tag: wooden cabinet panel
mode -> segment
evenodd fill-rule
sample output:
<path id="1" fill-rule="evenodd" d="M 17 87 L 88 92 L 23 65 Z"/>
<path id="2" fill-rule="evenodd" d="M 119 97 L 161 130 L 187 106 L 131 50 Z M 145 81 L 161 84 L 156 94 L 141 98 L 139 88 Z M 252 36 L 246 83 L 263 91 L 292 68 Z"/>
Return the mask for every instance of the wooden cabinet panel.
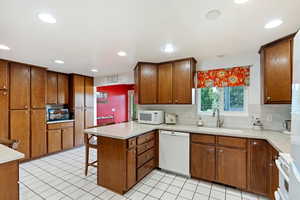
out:
<path id="1" fill-rule="evenodd" d="M 36 109 L 41 108 L 45 108 L 46 100 L 46 84 L 47 74 L 46 69 L 37 67 L 31 67 L 31 108 Z"/>
<path id="2" fill-rule="evenodd" d="M 138 146 L 137 149 L 137 154 L 139 155 L 152 148 L 155 146 L 155 141 L 153 140 L 151 140 L 148 142 Z"/>
<path id="3" fill-rule="evenodd" d="M 136 146 L 136 137 L 132 138 L 131 138 L 127 140 L 127 146 L 129 148 L 127 149 L 132 148 Z"/>
<path id="4" fill-rule="evenodd" d="M 217 181 L 224 184 L 236 187 L 242 189 L 246 189 L 246 157 L 247 157 L 246 150 L 222 147 L 217 147 Z"/>
<path id="5" fill-rule="evenodd" d="M 10 66 L 10 109 L 27 109 L 29 108 L 30 100 L 30 68 L 26 65 L 15 63 L 11 63 Z"/>
<path id="6" fill-rule="evenodd" d="M 173 92 L 172 84 L 173 80 L 172 73 L 173 64 L 171 63 L 168 63 L 164 64 L 158 65 L 158 103 L 161 104 L 172 104 L 173 102 L 173 96 L 172 92 Z"/>
<path id="7" fill-rule="evenodd" d="M 192 134 L 191 137 L 191 141 L 197 143 L 211 144 L 215 144 L 216 142 L 216 136 L 211 135 L 197 134 Z"/>
<path id="8" fill-rule="evenodd" d="M 47 74 L 47 104 L 57 104 L 57 100 L 58 100 L 57 96 L 58 92 L 58 74 L 55 72 L 48 71 Z"/>
<path id="9" fill-rule="evenodd" d="M 68 104 L 69 102 L 69 79 L 68 75 L 59 73 L 57 79 L 58 77 L 58 104 Z"/>
<path id="10" fill-rule="evenodd" d="M 8 87 L 9 84 L 8 83 L 9 76 L 8 71 L 9 73 L 8 66 L 8 62 L 6 61 L 0 60 L 0 90 L 3 89 L 8 89 L 9 85 Z"/>
<path id="11" fill-rule="evenodd" d="M 136 183 L 136 149 L 134 148 L 127 150 L 127 189 L 129 189 L 135 185 Z"/>
<path id="12" fill-rule="evenodd" d="M 85 77 L 85 91 L 84 95 L 85 107 L 94 107 L 94 79 L 91 77 Z"/>
<path id="13" fill-rule="evenodd" d="M 93 107 L 91 108 L 85 108 L 84 111 L 84 116 L 85 116 L 84 118 L 85 128 L 88 128 L 94 126 L 94 109 Z"/>
<path id="14" fill-rule="evenodd" d="M 137 165 L 138 169 L 140 167 L 148 161 L 154 158 L 155 154 L 155 149 L 153 148 L 145 152 L 140 155 L 138 155 L 137 160 Z"/>
<path id="15" fill-rule="evenodd" d="M 204 145 L 195 143 L 191 143 L 191 173 L 192 177 L 203 179 L 211 181 L 214 181 L 216 177 L 215 170 L 216 172 L 216 155 L 215 157 L 216 150 L 214 146 Z"/>
<path id="16" fill-rule="evenodd" d="M 9 102 L 8 91 L 6 90 L 0 90 L 0 138 L 4 138 L 8 139 L 9 135 L 8 133 L 9 125 L 8 118 L 9 120 L 9 110 L 8 112 Z"/>
<path id="17" fill-rule="evenodd" d="M 269 169 L 268 167 L 269 163 L 268 158 L 269 156 L 267 143 L 263 140 L 254 140 L 250 139 L 248 143 L 248 177 L 247 175 L 248 181 L 248 187 L 247 189 L 251 192 L 257 193 L 258 194 L 267 195 L 268 193 L 268 183 Z"/>
<path id="18" fill-rule="evenodd" d="M 11 139 L 19 140 L 20 142 L 18 150 L 19 151 L 25 154 L 25 159 L 29 159 L 30 157 L 30 124 L 29 111 L 25 110 L 11 110 L 10 113 L 10 133 Z"/>
<path id="19" fill-rule="evenodd" d="M 139 99 L 141 104 L 153 104 L 157 103 L 157 65 L 155 64 L 140 64 L 140 77 L 141 77 L 139 81 L 140 93 Z"/>
<path id="20" fill-rule="evenodd" d="M 85 80 L 84 76 L 77 75 L 73 75 L 72 77 L 73 93 L 73 106 L 76 108 L 83 108 L 84 106 L 84 94 L 85 90 L 84 85 Z"/>
<path id="21" fill-rule="evenodd" d="M 180 61 L 174 62 L 173 69 L 173 103 L 178 104 L 191 104 L 192 102 L 192 98 L 193 78 L 194 68 L 191 60 L 182 60 L 184 61 Z"/>
<path id="22" fill-rule="evenodd" d="M 138 182 L 140 180 L 152 171 L 155 167 L 155 160 L 153 159 L 149 161 L 137 170 L 137 178 Z"/>
<path id="23" fill-rule="evenodd" d="M 232 137 L 218 136 L 217 139 L 217 144 L 220 145 L 229 147 L 242 148 L 246 148 L 247 144 L 247 139 L 243 138 Z"/>
<path id="24" fill-rule="evenodd" d="M 74 139 L 75 137 L 74 144 L 75 146 L 79 146 L 84 144 L 84 132 L 83 134 L 84 128 L 84 109 L 82 108 L 76 108 L 75 111 L 75 126 Z"/>
<path id="25" fill-rule="evenodd" d="M 31 157 L 36 158 L 34 157 L 39 157 L 45 155 L 47 152 L 47 146 L 46 139 L 47 141 L 46 130 L 46 113 L 45 109 L 42 109 L 38 110 L 31 110 Z"/>
<path id="26" fill-rule="evenodd" d="M 73 146 L 74 136 L 74 128 L 72 127 L 68 127 L 70 128 L 66 128 L 62 129 L 62 148 L 63 150 L 73 148 L 74 144 Z"/>
<path id="27" fill-rule="evenodd" d="M 151 132 L 144 134 L 145 135 L 138 136 L 137 140 L 137 144 L 139 145 L 144 143 L 150 140 L 154 139 L 155 135 L 155 132 Z"/>
<path id="28" fill-rule="evenodd" d="M 62 150 L 62 139 L 61 130 L 48 130 L 48 153 L 52 153 L 57 152 Z"/>
<path id="29" fill-rule="evenodd" d="M 292 38 L 289 38 L 266 47 L 262 51 L 263 57 L 262 61 L 264 74 L 264 102 L 267 104 L 291 103 L 292 81 Z"/>
<path id="30" fill-rule="evenodd" d="M 74 122 L 64 122 L 60 123 L 56 123 L 50 124 L 47 125 L 47 129 L 61 129 L 69 127 L 73 127 L 74 126 Z"/>
<path id="31" fill-rule="evenodd" d="M 14 162 L 3 163 L 5 164 L 0 164 L 0 189 L 1 187 L 0 198 L 2 200 L 19 200 L 19 164 L 18 162 L 20 161 L 12 161 Z"/>

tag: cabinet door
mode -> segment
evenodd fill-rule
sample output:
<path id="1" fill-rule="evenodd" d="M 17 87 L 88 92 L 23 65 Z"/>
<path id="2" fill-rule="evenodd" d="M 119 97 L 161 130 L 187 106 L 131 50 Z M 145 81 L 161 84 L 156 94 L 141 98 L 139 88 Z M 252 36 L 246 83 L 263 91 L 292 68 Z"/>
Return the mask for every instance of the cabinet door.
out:
<path id="1" fill-rule="evenodd" d="M 58 85 L 57 74 L 56 72 L 52 72 L 48 71 L 47 74 L 47 104 L 57 104 Z"/>
<path id="2" fill-rule="evenodd" d="M 140 103 L 143 104 L 156 104 L 157 102 L 157 66 L 154 64 L 141 64 L 140 67 L 140 78 L 139 85 L 140 89 L 139 90 L 140 94 L 139 99 L 140 97 Z"/>
<path id="3" fill-rule="evenodd" d="M 8 91 L 6 90 L 0 90 L 0 138 L 4 138 L 8 139 L 8 120 L 9 114 L 8 109 L 9 105 L 8 101 L 9 103 Z"/>
<path id="4" fill-rule="evenodd" d="M 45 69 L 37 67 L 31 67 L 31 108 L 36 109 L 41 108 L 45 108 L 46 100 L 46 80 L 47 74 Z"/>
<path id="5" fill-rule="evenodd" d="M 61 151 L 62 147 L 62 139 L 61 130 L 59 129 L 57 130 L 48 130 L 48 153 L 51 153 Z"/>
<path id="6" fill-rule="evenodd" d="M 0 60 L 0 89 L 8 89 L 8 75 L 9 77 L 8 73 L 9 69 L 8 71 L 8 62 L 6 61 Z"/>
<path id="7" fill-rule="evenodd" d="M 269 162 L 268 148 L 267 143 L 263 140 L 249 140 L 248 149 L 248 190 L 251 192 L 259 194 L 266 195 L 268 194 L 268 182 L 269 170 L 268 166 Z"/>
<path id="8" fill-rule="evenodd" d="M 172 72 L 173 66 L 172 68 L 172 63 L 165 63 L 167 64 L 162 64 L 158 66 L 158 103 L 161 104 L 170 104 L 174 101 L 171 100 L 173 99 L 172 92 Z"/>
<path id="9" fill-rule="evenodd" d="M 75 137 L 74 144 L 75 146 L 79 146 L 84 144 L 84 132 L 83 134 L 84 128 L 84 109 L 82 108 L 75 108 L 75 126 L 74 139 Z"/>
<path id="10" fill-rule="evenodd" d="M 222 147 L 217 147 L 217 177 L 217 181 L 227 185 L 229 185 L 242 189 L 246 189 L 246 175 L 247 177 L 246 170 L 246 151 L 247 150 Z"/>
<path id="11" fill-rule="evenodd" d="M 173 102 L 176 104 L 191 104 L 192 102 L 192 97 L 193 77 L 193 65 L 191 60 L 186 60 L 182 61 L 178 61 L 174 63 L 173 70 Z"/>
<path id="12" fill-rule="evenodd" d="M 30 157 L 30 124 L 29 111 L 25 110 L 11 110 L 10 113 L 10 133 L 11 139 L 19 140 L 20 142 L 18 150 L 19 151 L 25 154 L 25 159 L 29 159 Z"/>
<path id="13" fill-rule="evenodd" d="M 84 106 L 84 91 L 85 93 L 84 83 L 85 81 L 84 76 L 77 75 L 73 75 L 73 84 L 74 106 L 76 108 L 83 108 Z"/>
<path id="14" fill-rule="evenodd" d="M 66 128 L 62 129 L 62 147 L 65 151 L 65 149 L 69 149 L 73 148 L 74 135 L 74 131 L 73 127 L 68 127 L 70 128 Z"/>
<path id="15" fill-rule="evenodd" d="M 46 136 L 46 113 L 45 109 L 38 109 L 40 110 L 35 109 L 33 110 L 31 110 L 31 157 L 39 157 L 44 155 L 47 153 Z"/>
<path id="16" fill-rule="evenodd" d="M 132 148 L 127 151 L 127 189 L 129 189 L 135 185 L 136 183 L 136 148 Z"/>
<path id="17" fill-rule="evenodd" d="M 91 77 L 85 77 L 85 93 L 84 97 L 85 103 L 85 107 L 94 107 L 94 79 Z"/>
<path id="18" fill-rule="evenodd" d="M 58 104 L 68 104 L 69 102 L 69 80 L 68 75 L 64 74 L 58 74 Z"/>
<path id="19" fill-rule="evenodd" d="M 94 126 L 94 108 L 85 108 L 84 111 L 84 116 L 85 116 L 84 120 L 85 126 L 83 127 L 88 128 Z"/>
<path id="20" fill-rule="evenodd" d="M 27 109 L 29 108 L 30 100 L 30 68 L 26 65 L 15 63 L 11 63 L 10 66 L 10 109 Z"/>
<path id="21" fill-rule="evenodd" d="M 264 54 L 264 82 L 265 86 L 264 90 L 265 94 L 264 93 L 264 98 L 265 103 L 272 103 L 276 104 L 281 103 L 291 103 L 291 96 L 292 88 L 291 90 L 292 82 L 292 51 L 291 40 L 290 39 L 280 42 L 276 43 L 268 47 L 263 50 Z"/>
<path id="22" fill-rule="evenodd" d="M 191 173 L 192 177 L 203 179 L 211 181 L 214 181 L 216 177 L 215 176 L 215 167 L 216 162 L 215 157 L 215 147 L 213 146 L 199 144 L 195 143 L 191 143 Z"/>
<path id="23" fill-rule="evenodd" d="M 14 162 L 9 162 L 2 164 L 0 164 L 0 189 L 1 187 L 0 198 L 2 200 L 19 200 L 19 174 L 19 161 L 12 161 Z"/>
<path id="24" fill-rule="evenodd" d="M 279 154 L 277 150 L 275 149 L 270 145 L 268 145 L 269 147 L 269 174 L 270 172 L 269 181 L 269 195 L 268 195 L 270 199 L 275 199 L 274 192 L 278 189 L 279 185 L 279 171 L 275 163 L 275 161 L 278 157 Z"/>

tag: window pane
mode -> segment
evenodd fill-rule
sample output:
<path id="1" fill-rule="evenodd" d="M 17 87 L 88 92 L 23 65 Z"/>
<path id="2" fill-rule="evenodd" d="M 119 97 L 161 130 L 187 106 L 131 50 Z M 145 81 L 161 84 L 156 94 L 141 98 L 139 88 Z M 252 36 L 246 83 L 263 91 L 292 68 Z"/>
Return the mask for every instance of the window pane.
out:
<path id="1" fill-rule="evenodd" d="M 240 87 L 225 87 L 224 90 L 224 110 L 227 111 L 243 111 L 244 109 L 244 87 L 242 86 L 238 86 Z"/>
<path id="2" fill-rule="evenodd" d="M 201 111 L 207 111 L 211 110 L 218 104 L 219 100 L 219 96 L 217 88 L 202 88 L 201 91 Z"/>

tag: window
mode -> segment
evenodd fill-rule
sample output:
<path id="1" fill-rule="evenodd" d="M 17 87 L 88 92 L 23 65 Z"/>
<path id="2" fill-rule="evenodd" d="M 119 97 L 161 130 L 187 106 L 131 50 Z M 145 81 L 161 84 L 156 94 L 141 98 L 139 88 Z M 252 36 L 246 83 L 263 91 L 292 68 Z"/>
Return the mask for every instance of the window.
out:
<path id="1" fill-rule="evenodd" d="M 237 86 L 239 87 L 232 87 L 216 88 L 218 87 L 204 88 L 198 89 L 198 112 L 202 113 L 209 112 L 211 113 L 213 109 L 218 108 L 225 113 L 230 114 L 246 114 L 247 112 L 247 106 L 246 108 L 247 102 L 247 87 L 241 86 Z"/>

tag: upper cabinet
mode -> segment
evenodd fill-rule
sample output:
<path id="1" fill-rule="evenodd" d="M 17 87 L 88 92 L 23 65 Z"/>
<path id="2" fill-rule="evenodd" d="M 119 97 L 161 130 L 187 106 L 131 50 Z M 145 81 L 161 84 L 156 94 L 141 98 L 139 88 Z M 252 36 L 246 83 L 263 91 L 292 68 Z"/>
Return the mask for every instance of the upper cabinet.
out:
<path id="1" fill-rule="evenodd" d="M 9 72 L 8 67 L 8 62 L 3 60 L 0 60 L 0 90 L 4 89 L 4 90 L 8 89 L 8 70 Z"/>
<path id="2" fill-rule="evenodd" d="M 56 104 L 58 103 L 57 99 L 58 89 L 58 76 L 56 72 L 47 71 L 47 104 Z"/>
<path id="3" fill-rule="evenodd" d="M 85 107 L 90 107 L 88 108 L 94 107 L 94 82 L 93 84 L 94 80 L 93 77 L 85 77 L 85 91 L 84 95 L 85 101 Z"/>
<path id="4" fill-rule="evenodd" d="M 71 104 L 74 109 L 77 108 L 81 108 L 83 109 L 85 104 L 84 103 L 85 82 L 85 77 L 80 75 L 74 75 L 76 74 L 72 75 L 72 100 L 72 104 Z"/>
<path id="5" fill-rule="evenodd" d="M 29 108 L 30 100 L 30 67 L 24 64 L 14 63 L 10 63 L 10 108 L 11 110 L 20 109 L 27 109 Z"/>
<path id="6" fill-rule="evenodd" d="M 69 76 L 66 74 L 60 74 L 59 72 L 58 77 L 58 104 L 68 104 L 69 102 Z"/>
<path id="7" fill-rule="evenodd" d="M 45 68 L 35 67 L 31 67 L 31 108 L 36 109 L 45 108 L 46 100 L 46 85 L 47 73 Z"/>
<path id="8" fill-rule="evenodd" d="M 262 46 L 260 50 L 262 71 L 263 72 L 264 86 L 264 104 L 291 104 L 292 84 L 292 66 L 293 40 L 294 34 Z"/>
<path id="9" fill-rule="evenodd" d="M 194 76 L 196 63 L 195 59 L 191 58 L 184 59 L 178 60 L 155 64 L 156 63 L 147 63 L 139 62 L 135 69 L 135 90 L 138 95 L 137 98 L 139 104 L 192 104 L 192 90 L 194 83 Z"/>

